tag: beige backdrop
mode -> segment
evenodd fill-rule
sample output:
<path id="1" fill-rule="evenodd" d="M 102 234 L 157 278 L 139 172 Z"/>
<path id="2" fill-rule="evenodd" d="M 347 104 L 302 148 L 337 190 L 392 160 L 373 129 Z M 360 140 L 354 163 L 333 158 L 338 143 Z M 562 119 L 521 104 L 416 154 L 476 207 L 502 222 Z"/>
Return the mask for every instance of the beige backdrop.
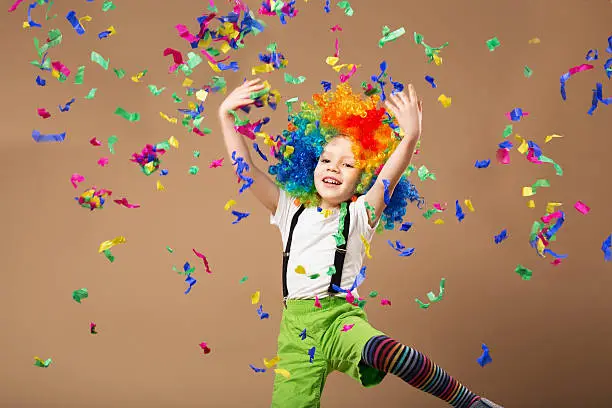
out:
<path id="1" fill-rule="evenodd" d="M 1 192 L 3 274 L 0 279 L 0 406 L 9 407 L 264 407 L 270 404 L 273 372 L 255 374 L 248 365 L 263 366 L 262 358 L 273 358 L 281 310 L 281 243 L 267 215 L 250 194 L 240 194 L 227 156 L 222 168 L 208 169 L 210 161 L 226 156 L 215 114 L 222 95 L 211 95 L 205 104 L 205 124 L 213 133 L 202 138 L 160 118 L 159 111 L 175 117 L 194 98 L 184 96 L 183 75 L 168 75 L 171 58 L 161 55 L 166 46 L 189 52 L 189 45 L 176 34 L 175 24 L 184 24 L 197 33 L 196 17 L 206 12 L 207 1 L 115 1 L 117 9 L 102 13 L 102 1 L 57 0 L 50 13 L 59 17 L 46 21 L 40 7 L 32 15 L 44 28 L 23 29 L 28 3 L 1 14 L 0 33 L 3 51 Z M 414 82 L 425 103 L 422 151 L 413 164 L 428 166 L 438 181 L 413 179 L 429 203 L 448 203 L 444 225 L 436 225 L 411 206 L 405 220 L 415 222 L 411 232 L 391 231 L 375 238 L 362 295 L 376 289 L 381 295 L 366 306 L 373 325 L 422 351 L 478 393 L 510 407 L 608 407 L 612 302 L 607 291 L 612 283 L 612 263 L 605 263 L 600 247 L 612 229 L 609 188 L 611 107 L 601 105 L 592 117 L 587 115 L 595 82 L 604 82 L 604 96 L 612 95 L 603 67 L 612 16 L 612 5 L 607 0 L 557 1 L 353 1 L 354 16 L 348 18 L 333 0 L 331 14 L 324 13 L 322 0 L 297 1 L 298 16 L 282 26 L 276 17 L 262 17 L 268 26 L 260 36 L 246 38 L 247 48 L 231 53 L 241 71 L 223 73 L 231 89 L 242 81 L 268 44 L 276 41 L 289 60 L 288 73 L 308 77 L 302 85 L 285 84 L 281 71 L 266 76 L 285 98 L 307 99 L 323 79 L 338 84 L 338 75 L 323 60 L 334 52 L 334 39 L 339 37 L 341 62 L 362 64 L 351 82 L 355 87 L 376 73 L 384 58 L 395 81 Z M 324 407 L 441 407 L 445 404 L 391 377 L 375 389 L 365 390 L 347 377 L 331 374 L 323 396 Z M 558 178 L 550 165 L 533 165 L 513 149 L 510 166 L 495 163 L 495 151 L 508 122 L 503 113 L 520 106 L 531 114 L 514 125 L 515 132 L 538 143 L 566 172 Z M 551 248 L 570 257 L 557 267 L 538 257 L 527 241 L 532 222 L 543 215 L 548 201 L 563 202 L 567 220 Z M 36 58 L 33 37 L 44 41 L 50 28 L 61 28 L 64 42 L 49 54 L 73 70 L 70 79 L 63 84 L 28 63 Z M 145 176 L 129 158 L 147 143 L 156 143 L 175 135 L 181 146 L 162 157 L 169 176 Z M 92 185 L 113 190 L 113 198 L 125 197 L 143 207 L 129 210 L 109 201 L 103 210 L 91 212 L 78 206 L 73 198 Z M 578 74 L 568 82 L 566 102 L 559 95 L 559 76 L 581 62 L 591 47 L 600 50 L 595 70 Z M 427 63 L 422 48 L 412 41 L 415 30 L 433 47 L 449 41 L 440 67 Z M 446 297 L 426 311 L 414 302 L 437 288 L 441 277 L 448 279 Z M 128 73 L 122 80 L 89 61 L 93 49 Z M 535 209 L 529 209 L 520 189 L 542 177 L 552 185 L 537 191 Z M 198 283 L 184 296 L 185 282 L 171 267 L 181 268 L 186 260 L 195 266 Z M 377 45 L 383 25 L 406 28 L 406 35 L 381 49 Z M 70 9 L 93 18 L 79 38 L 64 17 Z M 64 143 L 37 144 L 30 138 L 33 128 L 45 133 L 68 132 Z M 454 217 L 454 201 L 470 198 L 476 209 L 460 225 Z M 113 248 L 114 264 L 97 252 L 100 243 L 122 234 L 126 244 Z M 265 129 L 274 136 L 285 127 L 286 108 L 282 102 Z M 417 248 L 413 257 L 400 258 L 386 243 L 387 238 Z M 237 226 L 223 206 L 230 199 L 238 200 L 234 209 L 252 213 Z M 214 72 L 204 62 L 191 75 L 197 86 L 207 83 Z M 269 320 L 260 320 L 249 296 L 259 289 Z M 493 363 L 483 368 L 476 363 L 483 341 L 490 347 Z M 135 124 L 113 114 L 117 106 L 143 115 Z M 524 281 L 513 271 L 519 263 L 533 270 L 533 280 Z M 90 297 L 79 304 L 71 299 L 73 290 L 88 287 Z M 213 274 L 207 274 L 191 248 L 207 255 Z M 77 66 L 86 65 L 84 85 L 72 83 Z M 506 227 L 511 237 L 497 247 L 492 237 Z M 47 369 L 33 366 L 34 356 L 54 359 Z M 96 34 L 113 24 L 118 33 L 101 41 Z M 87 177 L 76 191 L 69 182 L 73 172 Z M 490 53 L 484 42 L 497 35 L 502 46 Z M 583 216 L 572 207 L 580 199 L 593 209 Z M 494 159 L 489 169 L 474 169 L 475 159 Z M 116 154 L 110 155 L 105 140 L 117 134 Z M 441 93 L 452 97 L 452 105 L 446 109 L 436 100 Z M 150 94 L 147 84 L 168 87 L 159 97 Z M 77 97 L 70 112 L 59 113 L 57 106 Z M 139 84 L 128 78 L 145 68 L 149 71 Z M 207 341 L 213 352 L 204 356 L 197 344 Z M 45 107 L 53 117 L 40 119 L 35 109 Z M 433 90 L 422 77 L 433 75 L 439 87 Z M 566 136 L 544 145 L 545 136 L 555 133 Z M 231 10 L 228 1 L 218 2 L 221 15 Z M 48 80 L 44 88 L 34 84 L 38 73 Z M 99 91 L 93 100 L 82 99 L 94 86 Z M 95 162 L 105 155 L 111 160 L 104 169 Z M 524 64 L 534 69 L 532 78 L 523 77 Z M 104 141 L 104 147 L 91 147 L 92 136 Z M 91 320 L 98 325 L 98 335 L 88 333 Z M 182 104 L 173 103 L 172 91 L 184 97 Z M 198 164 L 201 173 L 192 176 L 187 169 Z M 380 297 L 390 298 L 392 306 L 380 306 Z M 270 109 L 255 111 L 253 119 L 270 113 Z M 161 180 L 167 191 L 156 192 L 156 181 Z M 540 45 L 527 44 L 533 36 L 541 39 Z M 329 31 L 337 23 L 344 31 Z M 260 2 L 247 2 L 256 11 Z"/>

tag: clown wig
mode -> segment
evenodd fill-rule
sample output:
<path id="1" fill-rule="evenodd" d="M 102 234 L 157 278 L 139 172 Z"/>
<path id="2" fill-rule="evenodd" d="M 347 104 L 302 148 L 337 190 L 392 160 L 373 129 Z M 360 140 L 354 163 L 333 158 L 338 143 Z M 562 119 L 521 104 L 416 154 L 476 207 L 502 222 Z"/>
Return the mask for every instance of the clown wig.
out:
<path id="1" fill-rule="evenodd" d="M 289 116 L 288 129 L 283 131 L 275 153 L 278 162 L 270 166 L 268 172 L 275 177 L 277 185 L 306 206 L 317 206 L 321 202 L 314 183 L 314 170 L 326 144 L 336 136 L 343 136 L 350 139 L 357 167 L 362 171 L 355 193 L 359 195 L 365 194 L 373 185 L 381 169 L 399 143 L 399 138 L 392 126 L 391 118 L 383 108 L 376 108 L 380 99 L 378 95 L 362 97 L 353 93 L 348 84 L 339 84 L 336 91 L 313 95 L 313 104 L 302 103 L 300 111 Z M 394 228 L 396 222 L 402 222 L 408 203 L 416 201 L 420 208 L 423 201 L 413 184 L 403 175 L 396 187 L 381 217 L 384 228 L 390 230 Z"/>

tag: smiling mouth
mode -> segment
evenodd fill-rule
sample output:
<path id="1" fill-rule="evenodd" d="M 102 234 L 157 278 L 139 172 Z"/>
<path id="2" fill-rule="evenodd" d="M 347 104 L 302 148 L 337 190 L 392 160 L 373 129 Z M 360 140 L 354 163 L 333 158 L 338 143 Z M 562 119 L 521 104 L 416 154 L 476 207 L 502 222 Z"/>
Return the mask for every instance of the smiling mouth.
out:
<path id="1" fill-rule="evenodd" d="M 338 180 L 332 177 L 324 177 L 322 180 L 323 183 L 329 185 L 340 185 L 343 183 Z"/>

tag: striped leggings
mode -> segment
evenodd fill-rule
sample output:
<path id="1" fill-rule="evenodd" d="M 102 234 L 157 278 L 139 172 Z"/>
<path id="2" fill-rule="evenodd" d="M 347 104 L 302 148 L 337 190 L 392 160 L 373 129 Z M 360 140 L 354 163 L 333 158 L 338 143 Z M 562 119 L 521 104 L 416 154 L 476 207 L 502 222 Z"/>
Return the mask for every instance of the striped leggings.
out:
<path id="1" fill-rule="evenodd" d="M 481 398 L 469 390 L 434 363 L 427 357 L 418 351 L 402 344 L 386 336 L 382 335 L 373 337 L 366 343 L 362 353 L 362 359 L 368 365 L 384 372 L 394 374 L 411 385 L 423 391 L 433 395 L 445 401 L 455 408 L 470 408 L 478 406 Z"/>

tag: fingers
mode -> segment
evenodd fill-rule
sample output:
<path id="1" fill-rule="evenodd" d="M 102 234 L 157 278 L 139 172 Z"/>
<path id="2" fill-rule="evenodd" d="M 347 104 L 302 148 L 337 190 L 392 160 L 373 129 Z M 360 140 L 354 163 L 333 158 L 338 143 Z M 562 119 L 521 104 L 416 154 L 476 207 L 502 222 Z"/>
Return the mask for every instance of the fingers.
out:
<path id="1" fill-rule="evenodd" d="M 416 91 L 412 83 L 408 85 L 408 90 L 410 101 L 414 102 L 416 103 L 418 99 L 417 96 Z"/>
<path id="2" fill-rule="evenodd" d="M 399 115 L 398 114 L 397 108 L 388 100 L 386 100 L 385 103 L 386 108 L 395 116 Z"/>

